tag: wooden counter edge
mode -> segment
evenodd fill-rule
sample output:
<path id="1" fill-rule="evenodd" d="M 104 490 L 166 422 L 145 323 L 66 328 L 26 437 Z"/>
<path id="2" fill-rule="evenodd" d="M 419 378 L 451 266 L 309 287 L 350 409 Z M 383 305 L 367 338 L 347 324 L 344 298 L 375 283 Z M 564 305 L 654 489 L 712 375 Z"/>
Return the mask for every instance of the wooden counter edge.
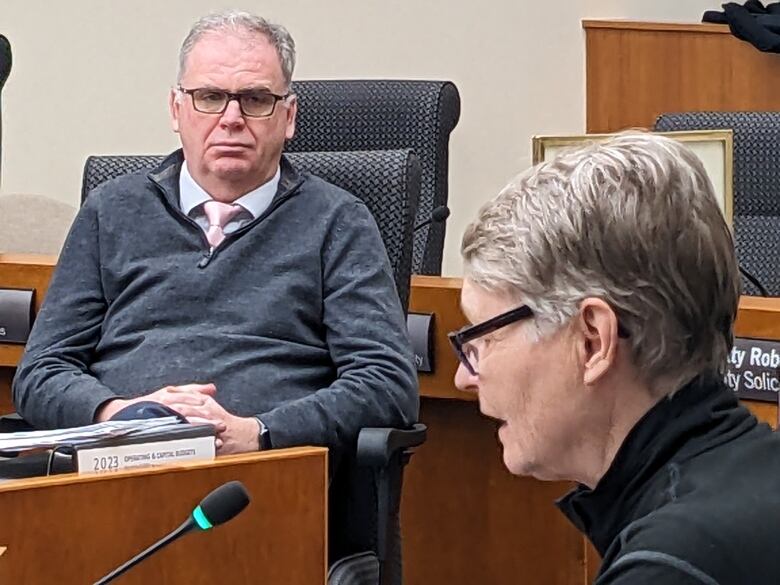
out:
<path id="1" fill-rule="evenodd" d="M 55 267 L 59 256 L 52 255 L 34 254 L 11 253 L 4 253 L 0 252 L 0 264 L 19 265 L 36 265 L 50 267 Z"/>
<path id="2" fill-rule="evenodd" d="M 419 276 L 415 274 L 412 278 L 409 312 L 436 313 L 436 345 L 435 349 L 436 370 L 433 374 L 418 373 L 420 395 L 425 398 L 439 398 L 469 401 L 477 399 L 473 394 L 457 391 L 453 382 L 455 370 L 457 365 L 446 340 L 446 332 L 456 330 L 465 324 L 465 320 L 459 309 L 459 298 L 462 279 L 449 277 Z M 735 324 L 735 332 L 736 336 L 773 340 L 780 340 L 780 298 L 767 298 L 743 296 L 740 300 L 738 314 Z"/>
<path id="3" fill-rule="evenodd" d="M 655 32 L 683 32 L 717 34 L 731 34 L 728 26 L 719 24 L 703 23 L 652 22 L 614 19 L 582 19 L 582 28 L 586 30 L 595 29 L 628 30 Z"/>
<path id="4" fill-rule="evenodd" d="M 10 480 L 0 483 L 0 492 L 6 492 L 41 487 L 66 484 L 83 483 L 134 476 L 173 473 L 183 470 L 192 469 L 200 469 L 250 464 L 260 461 L 268 461 L 282 459 L 321 457 L 325 458 L 324 469 L 327 483 L 328 463 L 327 465 L 328 449 L 323 447 L 310 447 L 306 446 L 260 452 L 246 453 L 231 455 L 219 456 L 212 460 L 194 460 L 156 466 L 125 469 L 113 472 L 76 474 L 72 473 L 26 479 Z"/>
<path id="5" fill-rule="evenodd" d="M 411 282 L 409 312 L 437 312 L 436 350 L 437 372 L 432 374 L 419 374 L 421 396 L 472 401 L 476 398 L 470 394 L 457 391 L 454 387 L 455 357 L 451 356 L 446 337 L 448 331 L 457 329 L 464 325 L 465 321 L 459 308 L 459 298 L 463 278 L 414 275 Z M 735 326 L 735 335 L 763 339 L 780 339 L 780 298 L 741 297 L 738 316 Z M 22 254 L 0 254 L 0 270 L 5 266 L 38 266 L 42 270 L 51 271 L 56 264 L 57 258 L 53 256 Z M 22 352 L 22 347 L 0 343 L 0 367 L 15 367 Z M 421 302 L 426 297 L 444 298 L 448 301 L 444 310 L 429 303 Z"/>
<path id="6" fill-rule="evenodd" d="M 463 279 L 459 277 L 425 276 L 427 275 L 412 275 L 411 282 L 412 289 L 425 289 L 429 288 L 444 289 L 454 289 L 458 291 L 462 288 Z M 412 310 L 410 305 L 410 311 Z"/>

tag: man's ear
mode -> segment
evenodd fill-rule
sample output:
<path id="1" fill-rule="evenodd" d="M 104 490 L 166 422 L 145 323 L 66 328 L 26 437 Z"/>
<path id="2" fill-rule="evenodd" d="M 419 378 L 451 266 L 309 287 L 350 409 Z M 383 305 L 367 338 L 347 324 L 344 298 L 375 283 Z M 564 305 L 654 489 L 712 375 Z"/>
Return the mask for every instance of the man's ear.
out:
<path id="1" fill-rule="evenodd" d="M 604 300 L 597 298 L 586 298 L 580 303 L 579 312 L 574 321 L 577 335 L 577 351 L 583 370 L 583 382 L 587 385 L 592 385 L 599 381 L 606 374 L 616 361 L 619 340 L 618 335 L 618 320 L 614 311 Z"/>
<path id="2" fill-rule="evenodd" d="M 285 136 L 287 140 L 291 140 L 294 135 L 296 126 L 297 106 L 297 96 L 292 95 L 288 98 L 288 102 L 286 116 L 286 127 Z"/>
<path id="3" fill-rule="evenodd" d="M 169 95 L 169 111 L 171 118 L 171 122 L 172 128 L 175 133 L 179 133 L 179 120 L 180 110 L 179 112 L 180 104 L 177 99 L 178 95 L 176 90 L 172 88 Z"/>

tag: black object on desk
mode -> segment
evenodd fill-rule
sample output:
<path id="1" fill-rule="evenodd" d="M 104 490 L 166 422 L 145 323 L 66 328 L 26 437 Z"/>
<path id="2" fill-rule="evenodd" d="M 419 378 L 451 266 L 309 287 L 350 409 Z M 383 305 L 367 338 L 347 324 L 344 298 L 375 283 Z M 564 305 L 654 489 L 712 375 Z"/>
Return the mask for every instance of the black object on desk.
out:
<path id="1" fill-rule="evenodd" d="M 0 343 L 26 344 L 32 325 L 34 316 L 33 310 L 34 306 L 34 290 L 0 288 Z"/>

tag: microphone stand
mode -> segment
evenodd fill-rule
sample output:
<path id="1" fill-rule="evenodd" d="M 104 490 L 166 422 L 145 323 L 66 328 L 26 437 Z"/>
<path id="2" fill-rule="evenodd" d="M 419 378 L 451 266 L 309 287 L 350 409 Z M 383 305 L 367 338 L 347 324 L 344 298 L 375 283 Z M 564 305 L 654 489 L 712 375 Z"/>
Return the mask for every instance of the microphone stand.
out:
<path id="1" fill-rule="evenodd" d="M 94 585 L 104 585 L 114 580 L 155 552 L 173 542 L 197 527 L 195 521 L 190 516 L 182 525 L 116 569 L 95 583 Z"/>

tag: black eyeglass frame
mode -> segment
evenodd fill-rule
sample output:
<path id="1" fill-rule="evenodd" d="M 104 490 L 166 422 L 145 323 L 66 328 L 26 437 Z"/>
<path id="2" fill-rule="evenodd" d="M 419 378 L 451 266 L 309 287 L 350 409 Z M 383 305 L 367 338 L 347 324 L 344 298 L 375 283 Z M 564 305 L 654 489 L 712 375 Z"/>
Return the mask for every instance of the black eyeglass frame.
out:
<path id="1" fill-rule="evenodd" d="M 179 85 L 176 89 L 190 96 L 193 108 L 199 113 L 219 115 L 223 115 L 231 101 L 237 101 L 241 112 L 243 116 L 253 118 L 267 118 L 273 116 L 275 109 L 277 103 L 286 99 L 292 95 L 291 92 L 281 95 L 268 91 L 245 91 L 234 93 L 225 91 L 221 89 L 204 87 L 187 89 Z M 254 115 L 246 112 L 241 98 L 253 93 L 262 93 L 270 96 L 274 98 L 274 102 L 269 113 L 262 115 Z M 196 106 L 194 94 L 199 91 L 210 91 L 223 94 L 228 97 L 223 108 L 219 111 L 203 111 Z"/>
<path id="2" fill-rule="evenodd" d="M 449 341 L 455 353 L 460 361 L 472 375 L 478 375 L 478 373 L 470 362 L 467 355 L 463 349 L 463 345 L 477 338 L 493 332 L 511 324 L 530 317 L 533 315 L 533 310 L 526 305 L 522 305 L 491 318 L 485 321 L 448 334 Z"/>
<path id="3" fill-rule="evenodd" d="M 533 316 L 533 310 L 526 305 L 518 307 L 505 312 L 485 321 L 448 334 L 449 341 L 460 362 L 464 365 L 471 375 L 477 376 L 479 374 L 470 362 L 468 357 L 463 349 L 463 345 L 477 338 L 493 332 L 508 325 Z M 628 332 L 619 321 L 618 324 L 618 335 L 621 339 L 630 337 Z"/>

